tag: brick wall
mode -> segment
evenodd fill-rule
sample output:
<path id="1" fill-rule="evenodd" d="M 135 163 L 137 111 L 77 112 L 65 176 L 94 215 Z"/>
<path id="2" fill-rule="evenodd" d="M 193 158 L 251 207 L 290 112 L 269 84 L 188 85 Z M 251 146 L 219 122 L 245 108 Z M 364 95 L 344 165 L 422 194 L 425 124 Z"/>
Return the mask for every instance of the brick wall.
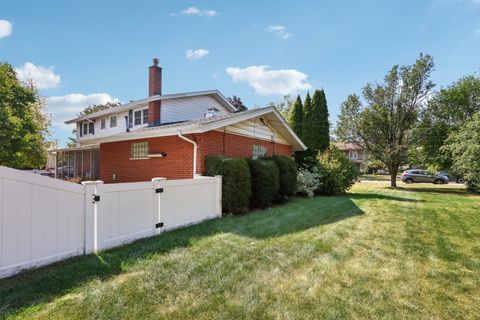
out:
<path id="1" fill-rule="evenodd" d="M 147 181 L 155 177 L 164 177 L 168 179 L 187 179 L 193 176 L 193 145 L 175 136 L 153 138 L 106 143 L 100 144 L 100 179 L 106 183 Z M 234 157 L 250 157 L 252 153 L 252 145 L 257 144 L 266 146 L 269 155 L 277 154 L 290 156 L 293 147 L 247 137 L 216 131 L 210 131 L 202 134 L 187 135 L 185 136 L 197 142 L 198 147 L 197 162 L 197 173 L 202 173 L 204 169 L 204 156 L 222 155 Z M 130 159 L 131 153 L 131 143 L 145 141 L 149 143 L 150 153 L 166 152 L 167 156 L 162 158 L 136 159 Z M 117 180 L 112 179 L 114 173 Z"/>

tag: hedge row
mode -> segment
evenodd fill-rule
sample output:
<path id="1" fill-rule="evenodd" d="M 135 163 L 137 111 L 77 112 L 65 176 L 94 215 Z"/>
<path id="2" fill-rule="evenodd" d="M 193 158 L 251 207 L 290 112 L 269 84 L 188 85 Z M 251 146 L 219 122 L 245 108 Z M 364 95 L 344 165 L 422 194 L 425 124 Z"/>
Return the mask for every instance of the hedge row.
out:
<path id="1" fill-rule="evenodd" d="M 223 175 L 222 196 L 222 203 L 223 211 L 229 213 L 242 213 L 253 207 L 264 208 L 271 206 L 275 202 L 281 202 L 286 200 L 289 196 L 294 194 L 296 190 L 297 176 L 296 167 L 294 161 L 290 158 L 282 156 L 275 156 L 256 159 L 248 159 L 220 157 L 206 157 L 205 162 L 205 175 L 211 176 L 218 175 Z"/>

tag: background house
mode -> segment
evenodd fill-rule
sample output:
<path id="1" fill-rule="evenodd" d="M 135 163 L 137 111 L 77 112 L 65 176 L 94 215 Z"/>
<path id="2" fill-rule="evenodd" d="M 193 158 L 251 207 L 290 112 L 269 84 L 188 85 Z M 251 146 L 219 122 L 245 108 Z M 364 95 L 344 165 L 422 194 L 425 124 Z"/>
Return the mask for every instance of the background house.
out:
<path id="1" fill-rule="evenodd" d="M 203 172 L 204 156 L 256 157 L 276 154 L 290 156 L 293 151 L 304 151 L 306 147 L 274 107 L 261 108 L 239 112 L 219 91 L 215 90 L 162 95 L 162 69 L 158 65 L 158 60 L 154 59 L 153 64 L 149 69 L 149 97 L 73 119 L 65 123 L 76 125 L 76 147 L 54 150 L 57 157 L 56 177 L 63 178 L 85 177 L 89 179 L 100 179 L 106 183 L 121 182 L 147 181 L 154 177 L 164 177 L 168 179 L 180 179 L 191 178 Z"/>
<path id="2" fill-rule="evenodd" d="M 337 142 L 333 144 L 341 151 L 355 164 L 356 168 L 360 171 L 364 171 L 367 167 L 367 154 L 365 150 L 359 146 L 351 143 L 341 142 Z"/>

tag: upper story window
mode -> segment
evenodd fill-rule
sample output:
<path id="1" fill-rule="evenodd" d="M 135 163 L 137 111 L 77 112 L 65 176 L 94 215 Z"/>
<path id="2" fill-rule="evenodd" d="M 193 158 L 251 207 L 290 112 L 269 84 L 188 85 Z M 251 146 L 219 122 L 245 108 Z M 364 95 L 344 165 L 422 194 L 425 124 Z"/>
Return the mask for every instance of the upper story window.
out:
<path id="1" fill-rule="evenodd" d="M 353 160 L 357 160 L 358 158 L 358 151 L 352 150 L 350 150 L 349 153 L 349 158 Z"/>
<path id="2" fill-rule="evenodd" d="M 117 116 L 111 116 L 110 119 L 110 125 L 111 129 L 112 127 L 116 127 L 117 125 Z"/>
<path id="3" fill-rule="evenodd" d="M 88 133 L 88 123 L 83 123 L 83 135 L 87 135 Z"/>
<path id="4" fill-rule="evenodd" d="M 148 109 L 144 109 L 142 110 L 138 110 L 134 112 L 134 125 L 139 125 L 148 123 Z"/>
<path id="5" fill-rule="evenodd" d="M 267 147 L 263 145 L 253 145 L 252 156 L 253 159 L 257 159 L 257 158 L 265 156 L 267 153 Z"/>
<path id="6" fill-rule="evenodd" d="M 106 120 L 107 119 L 103 118 L 101 120 L 101 129 L 105 129 L 106 125 Z"/>
<path id="7" fill-rule="evenodd" d="M 91 122 L 87 125 L 89 126 L 88 131 L 89 134 L 94 134 L 94 124 L 95 123 Z"/>

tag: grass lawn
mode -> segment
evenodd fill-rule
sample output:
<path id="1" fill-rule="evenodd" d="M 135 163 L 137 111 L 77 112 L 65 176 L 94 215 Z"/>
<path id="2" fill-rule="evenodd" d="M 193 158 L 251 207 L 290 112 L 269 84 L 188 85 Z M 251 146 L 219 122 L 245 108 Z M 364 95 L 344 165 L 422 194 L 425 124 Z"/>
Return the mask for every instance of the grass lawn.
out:
<path id="1" fill-rule="evenodd" d="M 393 191 L 384 183 L 358 183 L 346 196 L 297 199 L 283 206 L 242 216 L 219 219 L 161 235 L 97 255 L 76 258 L 9 279 L 0 281 L 0 317 L 46 319 L 131 319 L 136 318 L 159 319 L 308 319 L 331 318 L 397 319 L 409 318 L 478 319 L 480 312 L 480 196 L 469 195 L 459 186 L 405 185 Z"/>

